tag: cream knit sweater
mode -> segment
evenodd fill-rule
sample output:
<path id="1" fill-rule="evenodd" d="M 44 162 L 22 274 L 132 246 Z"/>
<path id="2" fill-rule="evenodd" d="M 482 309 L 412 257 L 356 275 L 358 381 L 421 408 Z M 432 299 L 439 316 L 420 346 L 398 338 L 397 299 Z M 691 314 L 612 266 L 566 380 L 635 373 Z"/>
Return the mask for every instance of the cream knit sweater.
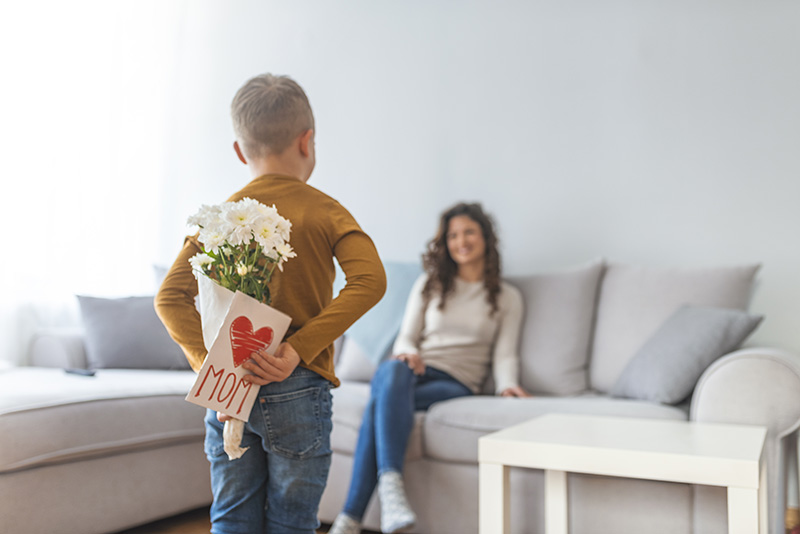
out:
<path id="1" fill-rule="evenodd" d="M 493 370 L 497 394 L 509 387 L 518 385 L 518 344 L 523 312 L 523 301 L 520 292 L 509 284 L 502 282 L 497 313 L 490 315 L 491 307 L 487 300 L 483 282 L 466 282 L 456 277 L 453 291 L 448 296 L 443 310 L 437 309 L 441 298 L 434 296 L 425 307 L 422 292 L 427 277 L 424 273 L 415 283 L 410 294 L 400 331 L 393 348 L 393 354 L 418 353 L 425 364 L 449 374 L 475 392 L 479 392 L 491 366 Z"/>

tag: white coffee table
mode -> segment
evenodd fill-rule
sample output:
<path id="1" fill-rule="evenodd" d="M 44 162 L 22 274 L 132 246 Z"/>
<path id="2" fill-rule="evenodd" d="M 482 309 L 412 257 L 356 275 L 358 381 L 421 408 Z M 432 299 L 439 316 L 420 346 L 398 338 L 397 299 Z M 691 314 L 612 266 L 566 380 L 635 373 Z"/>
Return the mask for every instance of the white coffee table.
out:
<path id="1" fill-rule="evenodd" d="M 567 472 L 728 487 L 728 533 L 733 534 L 766 534 L 766 499 L 765 466 L 761 456 L 767 428 L 755 426 L 697 423 L 692 422 L 560 414 L 550 414 L 479 438 L 479 525 L 481 534 L 509 534 L 509 467 L 539 468 L 545 470 L 545 533 L 550 534 L 568 534 Z"/>

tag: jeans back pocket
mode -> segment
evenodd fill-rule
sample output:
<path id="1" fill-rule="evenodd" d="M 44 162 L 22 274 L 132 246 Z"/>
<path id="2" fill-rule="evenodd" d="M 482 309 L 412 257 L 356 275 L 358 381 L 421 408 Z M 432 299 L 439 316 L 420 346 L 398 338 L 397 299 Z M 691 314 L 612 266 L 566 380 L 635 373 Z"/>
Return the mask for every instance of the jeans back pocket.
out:
<path id="1" fill-rule="evenodd" d="M 273 451 L 288 458 L 301 459 L 313 456 L 323 443 L 325 425 L 322 418 L 330 416 L 324 405 L 327 398 L 327 387 L 309 387 L 298 391 L 260 396 L 259 401 L 265 423 L 270 447 Z"/>

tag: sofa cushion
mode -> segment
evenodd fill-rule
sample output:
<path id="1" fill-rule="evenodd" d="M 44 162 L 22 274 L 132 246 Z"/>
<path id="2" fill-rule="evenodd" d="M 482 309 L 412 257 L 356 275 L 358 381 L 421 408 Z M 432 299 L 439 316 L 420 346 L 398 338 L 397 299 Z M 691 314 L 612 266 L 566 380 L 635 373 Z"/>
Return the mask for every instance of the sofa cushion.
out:
<path id="1" fill-rule="evenodd" d="M 388 356 L 391 352 L 393 344 L 400 328 L 409 294 L 415 282 L 422 272 L 421 264 L 414 262 L 384 261 L 384 267 L 387 285 L 385 293 L 381 300 L 361 317 L 347 330 L 346 335 L 375 366 Z M 338 293 L 345 285 L 344 273 L 337 266 L 337 273 L 334 285 L 334 294 Z"/>
<path id="2" fill-rule="evenodd" d="M 30 365 L 40 367 L 79 368 L 84 369 L 88 367 L 88 363 L 85 350 L 85 335 L 82 327 L 60 327 L 56 328 L 44 328 L 37 331 L 30 345 L 29 356 Z"/>
<path id="3" fill-rule="evenodd" d="M 363 382 L 342 382 L 341 386 L 332 390 L 333 398 L 333 428 L 331 436 L 331 447 L 336 452 L 352 456 L 354 453 L 364 411 L 370 397 L 370 384 Z M 406 454 L 406 461 L 422 458 L 422 428 L 425 412 L 417 412 L 415 416 L 415 421 L 409 441 Z"/>
<path id="4" fill-rule="evenodd" d="M 585 267 L 561 272 L 520 277 L 509 277 L 508 281 L 522 292 L 525 309 L 519 350 L 521 359 L 520 380 L 522 386 L 533 393 L 555 395 L 573 395 L 586 391 L 588 384 L 587 367 L 594 314 L 599 280 L 603 270 L 603 261 L 596 261 Z"/>
<path id="5" fill-rule="evenodd" d="M 753 279 L 760 265 L 747 265 L 730 267 L 687 269 L 654 268 L 616 264 L 610 264 L 606 269 L 600 288 L 594 339 L 589 367 L 590 387 L 599 392 L 609 392 L 625 367 L 645 341 L 682 305 L 689 305 L 736 309 L 744 310 L 750 301 Z"/>
<path id="6" fill-rule="evenodd" d="M 336 376 L 342 381 L 369 382 L 377 369 L 377 364 L 367 357 L 358 342 L 350 335 L 346 335 L 339 338 L 341 342 L 336 360 L 335 369 Z"/>
<path id="7" fill-rule="evenodd" d="M 703 372 L 713 361 L 737 348 L 762 320 L 764 316 L 754 316 L 740 310 L 687 306 L 682 306 L 648 339 L 625 368 L 611 391 L 612 396 L 638 399 L 669 404 L 674 404 L 684 400 L 690 395 Z"/>
<path id="8" fill-rule="evenodd" d="M 464 397 L 434 404 L 427 414 L 424 424 L 424 453 L 430 458 L 446 461 L 468 463 L 478 463 L 478 439 L 482 436 L 545 414 L 556 413 L 566 413 L 680 420 L 688 420 L 688 408 L 662 405 L 638 401 L 617 399 L 589 394 L 583 396 L 567 398 L 561 397 L 510 398 L 482 396 Z"/>
<path id="9" fill-rule="evenodd" d="M 0 372 L 0 433 L 3 437 L 3 446 L 0 450 L 0 472 L 15 471 L 47 464 L 56 464 L 88 457 L 104 456 L 166 444 L 193 441 L 202 442 L 204 434 L 203 409 L 183 400 L 195 379 L 195 374 L 189 371 L 99 370 L 94 377 L 71 375 L 59 369 L 30 368 L 22 367 Z"/>
<path id="10" fill-rule="evenodd" d="M 94 369 L 113 368 L 142 369 L 189 369 L 189 364 L 181 349 L 170 337 L 166 329 L 156 314 L 154 307 L 154 296 L 130 297 L 113 299 L 78 296 L 86 338 L 86 351 L 89 367 Z"/>

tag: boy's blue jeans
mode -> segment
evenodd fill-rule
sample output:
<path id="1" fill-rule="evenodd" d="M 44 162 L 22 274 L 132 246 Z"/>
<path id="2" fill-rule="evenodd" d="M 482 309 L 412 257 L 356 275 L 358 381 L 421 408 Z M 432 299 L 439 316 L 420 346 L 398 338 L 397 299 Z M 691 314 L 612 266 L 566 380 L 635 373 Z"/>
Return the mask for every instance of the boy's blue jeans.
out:
<path id="1" fill-rule="evenodd" d="M 319 526 L 317 515 L 319 503 L 326 483 L 331 460 L 330 433 L 332 428 L 330 382 L 312 371 L 299 366 L 285 381 L 262 386 L 245 428 L 242 447 L 250 447 L 241 458 L 230 461 L 223 449 L 223 424 L 217 420 L 216 412 L 209 410 L 205 417 L 206 428 L 205 451 L 211 465 L 211 481 L 214 500 L 211 508 L 212 534 L 313 534 Z"/>
<path id="2" fill-rule="evenodd" d="M 427 410 L 433 403 L 472 394 L 471 390 L 446 373 L 427 366 L 424 375 L 416 376 L 404 361 L 388 360 L 380 365 L 371 382 L 371 397 L 365 410 L 354 455 L 354 467 L 344 512 L 355 519 L 361 520 L 376 486 L 379 474 L 391 470 L 402 472 L 408 441 L 414 422 L 414 412 Z"/>

